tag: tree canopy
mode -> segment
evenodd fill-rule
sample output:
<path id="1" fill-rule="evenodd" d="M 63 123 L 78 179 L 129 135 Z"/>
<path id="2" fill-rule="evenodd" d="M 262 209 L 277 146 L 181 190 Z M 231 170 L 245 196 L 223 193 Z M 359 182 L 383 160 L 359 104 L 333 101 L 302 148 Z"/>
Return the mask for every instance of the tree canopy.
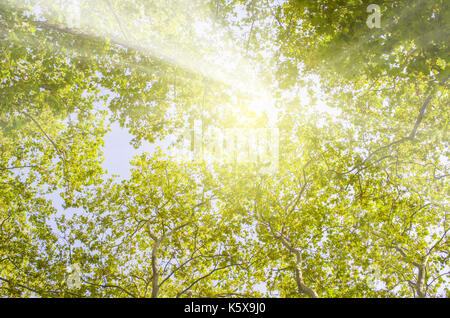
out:
<path id="1" fill-rule="evenodd" d="M 308 0 L 211 0 L 177 1 L 111 0 L 93 1 L 3 0 L 0 7 L 0 296 L 7 297 L 450 297 L 449 190 L 449 68 L 450 11 L 448 1 Z M 252 131 L 277 131 L 260 146 L 276 156 L 276 171 L 264 169 L 265 163 L 258 155 L 248 154 L 256 161 L 240 161 L 237 153 L 232 161 L 173 158 L 168 150 L 147 151 L 132 158 L 130 177 L 112 176 L 104 167 L 106 137 L 114 123 L 133 136 L 129 143 L 138 150 L 145 143 L 166 143 L 171 138 L 179 147 L 178 131 L 188 138 L 188 150 L 199 149 L 193 123 L 200 122 L 202 143 L 208 143 L 207 129 L 214 129 L 219 135 L 236 127 L 249 136 L 248 149 L 256 149 Z M 367 25 L 369 4 L 376 4 L 380 10 L 380 28 Z M 220 157 L 228 149 L 220 138 Z"/>

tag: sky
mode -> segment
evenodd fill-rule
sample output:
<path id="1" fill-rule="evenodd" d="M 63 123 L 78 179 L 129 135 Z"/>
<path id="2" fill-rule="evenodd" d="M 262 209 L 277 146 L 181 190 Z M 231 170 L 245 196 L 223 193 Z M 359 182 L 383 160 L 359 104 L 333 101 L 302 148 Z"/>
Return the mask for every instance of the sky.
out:
<path id="1" fill-rule="evenodd" d="M 130 177 L 130 169 L 131 167 L 130 162 L 133 157 L 144 152 L 154 153 L 158 145 L 164 147 L 164 143 L 154 144 L 144 141 L 141 147 L 136 150 L 130 143 L 133 137 L 127 130 L 126 128 L 122 128 L 118 123 L 113 123 L 111 126 L 111 130 L 107 133 L 104 139 L 105 146 L 104 144 L 103 150 L 105 159 L 101 166 L 107 170 L 109 176 L 115 175 L 119 175 L 121 179 L 126 179 Z"/>

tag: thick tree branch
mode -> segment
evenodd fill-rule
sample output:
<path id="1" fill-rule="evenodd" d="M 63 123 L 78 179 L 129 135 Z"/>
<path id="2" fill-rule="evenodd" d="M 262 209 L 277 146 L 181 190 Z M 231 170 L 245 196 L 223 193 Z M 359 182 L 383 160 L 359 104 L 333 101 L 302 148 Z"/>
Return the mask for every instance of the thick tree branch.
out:
<path id="1" fill-rule="evenodd" d="M 330 171 L 338 174 L 343 175 L 350 173 L 356 170 L 359 172 L 363 169 L 360 169 L 365 166 L 373 157 L 384 150 L 391 148 L 396 145 L 406 142 L 414 140 L 416 136 L 419 127 L 424 117 L 427 108 L 431 100 L 434 96 L 434 90 L 428 96 L 422 105 L 420 109 L 413 128 L 410 134 L 407 136 L 399 139 L 381 147 L 380 147 L 368 155 L 369 156 L 360 163 L 356 165 L 351 169 L 345 172 L 339 172 L 334 170 L 330 170 Z M 387 155 L 384 159 L 389 157 Z"/>
<path id="2" fill-rule="evenodd" d="M 319 297 L 315 290 L 305 284 L 303 277 L 302 266 L 302 262 L 301 251 L 295 248 L 285 237 L 281 235 L 277 235 L 276 237 L 289 251 L 295 255 L 296 261 L 294 267 L 294 273 L 296 282 L 299 292 L 308 296 L 312 298 L 319 298 Z"/>

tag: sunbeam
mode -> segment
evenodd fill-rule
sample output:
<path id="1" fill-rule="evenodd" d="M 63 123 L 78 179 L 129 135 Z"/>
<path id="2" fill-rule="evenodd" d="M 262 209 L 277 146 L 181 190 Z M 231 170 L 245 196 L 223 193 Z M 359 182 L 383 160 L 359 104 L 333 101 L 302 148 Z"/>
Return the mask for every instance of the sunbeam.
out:
<path id="1" fill-rule="evenodd" d="M 126 48 L 132 49 L 166 62 L 227 86 L 233 91 L 249 97 L 252 110 L 256 110 L 274 113 L 274 107 L 268 88 L 260 81 L 257 73 L 258 65 L 247 59 L 241 45 L 231 38 L 214 17 L 214 13 L 205 6 L 205 2 L 200 0 L 190 1 L 175 1 L 170 3 L 169 8 L 166 1 L 157 1 L 152 3 L 151 16 L 142 14 L 140 19 L 132 18 L 131 10 L 145 12 L 143 5 L 135 2 L 126 9 L 115 8 L 109 0 L 98 1 L 86 0 L 61 1 L 25 0 L 6 1 L 15 7 L 30 9 L 37 17 L 36 25 L 106 40 Z M 172 14 L 180 15 L 184 24 L 172 25 L 168 21 L 166 27 L 161 28 L 161 21 L 165 15 L 168 19 Z M 123 1 L 118 4 L 126 6 L 127 2 Z M 152 16 L 159 16 L 158 20 L 154 20 Z"/>

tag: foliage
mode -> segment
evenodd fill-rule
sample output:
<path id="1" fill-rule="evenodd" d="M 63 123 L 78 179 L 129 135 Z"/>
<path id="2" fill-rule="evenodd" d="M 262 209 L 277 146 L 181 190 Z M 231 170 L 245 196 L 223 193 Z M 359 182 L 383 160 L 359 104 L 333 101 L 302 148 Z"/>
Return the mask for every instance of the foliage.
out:
<path id="1" fill-rule="evenodd" d="M 445 0 L 377 1 L 382 10 L 381 28 L 369 29 L 366 24 L 368 1 L 213 1 L 209 0 L 183 1 L 83 1 L 83 23 L 72 28 L 55 1 L 41 1 L 40 13 L 32 10 L 35 0 L 5 1 L 0 6 L 0 295 L 8 297 L 362 297 L 449 297 L 448 151 L 449 5 Z M 268 114 L 251 110 L 251 102 L 271 95 L 278 113 L 276 125 L 280 132 L 279 171 L 269 175 L 254 165 L 176 161 L 159 150 L 134 157 L 129 179 L 111 176 L 103 169 L 104 137 L 116 121 L 133 135 L 132 146 L 163 140 L 179 128 L 192 126 L 200 118 L 205 127 L 266 127 Z M 81 288 L 67 286 L 67 267 L 75 263 L 80 266 Z M 325 104 L 332 113 L 315 111 Z M 232 61 L 217 58 L 228 53 Z"/>

